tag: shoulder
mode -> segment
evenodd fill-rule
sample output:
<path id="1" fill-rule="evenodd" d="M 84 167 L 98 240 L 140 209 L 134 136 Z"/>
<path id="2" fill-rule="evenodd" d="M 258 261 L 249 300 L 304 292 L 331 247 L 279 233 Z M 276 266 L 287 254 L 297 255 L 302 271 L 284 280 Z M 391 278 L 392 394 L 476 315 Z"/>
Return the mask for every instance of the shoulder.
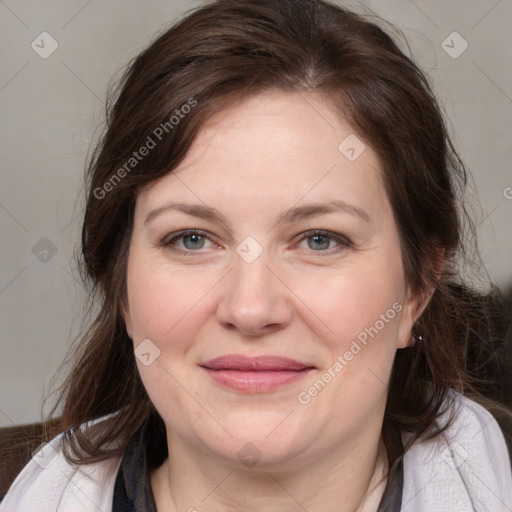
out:
<path id="1" fill-rule="evenodd" d="M 41 446 L 18 475 L 0 505 L 0 512 L 32 512 L 36 509 L 40 512 L 54 512 L 59 510 L 87 512 L 110 511 L 112 506 L 113 494 L 115 479 L 120 465 L 121 457 L 113 457 L 99 462 L 81 465 L 70 464 L 64 456 L 62 448 L 62 442 L 63 434 L 61 433 L 45 444 Z"/>
<path id="2" fill-rule="evenodd" d="M 480 405 L 456 392 L 450 394 L 451 402 L 446 414 L 454 414 L 454 420 L 443 433 L 430 440 L 417 443 L 404 456 L 404 479 L 403 512 L 441 510 L 468 512 L 476 509 L 493 510 L 503 510 L 505 506 L 512 504 L 512 476 L 511 463 L 503 434 L 494 417 Z"/>

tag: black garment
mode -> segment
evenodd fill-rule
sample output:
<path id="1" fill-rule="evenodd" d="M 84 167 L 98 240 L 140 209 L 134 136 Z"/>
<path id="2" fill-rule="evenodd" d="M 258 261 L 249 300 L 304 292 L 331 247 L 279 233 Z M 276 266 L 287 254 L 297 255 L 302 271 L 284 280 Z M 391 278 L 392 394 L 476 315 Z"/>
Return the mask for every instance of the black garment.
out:
<path id="1" fill-rule="evenodd" d="M 152 491 L 151 489 L 149 476 L 150 474 L 146 459 L 146 452 L 142 437 L 143 432 L 141 429 L 134 437 L 125 451 L 115 483 L 112 512 L 157 512 Z"/>
<path id="2" fill-rule="evenodd" d="M 154 468 L 160 466 L 167 456 L 167 444 L 165 436 L 165 428 L 162 421 L 156 421 L 153 415 L 134 435 L 124 451 L 120 467 L 115 481 L 112 512 L 157 512 L 156 506 L 150 483 L 150 471 Z"/>
<path id="3" fill-rule="evenodd" d="M 114 492 L 112 512 L 157 512 L 149 478 L 151 469 L 160 465 L 167 456 L 166 442 L 163 435 L 147 424 L 137 431 L 124 452 L 119 471 L 116 478 Z M 399 512 L 401 508 L 403 483 L 403 466 L 401 461 L 392 471 L 385 491 L 377 512 Z M 383 432 L 389 458 L 392 464 L 400 454 L 403 448 L 400 434 L 397 428 L 385 426 Z"/>

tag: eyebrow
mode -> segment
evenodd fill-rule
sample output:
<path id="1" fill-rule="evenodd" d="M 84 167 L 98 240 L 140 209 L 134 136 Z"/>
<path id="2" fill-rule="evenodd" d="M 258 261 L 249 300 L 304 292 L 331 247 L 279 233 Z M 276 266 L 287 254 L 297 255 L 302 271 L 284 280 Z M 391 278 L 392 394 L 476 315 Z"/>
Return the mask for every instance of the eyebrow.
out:
<path id="1" fill-rule="evenodd" d="M 288 210 L 281 215 L 277 223 L 290 223 L 316 216 L 340 211 L 353 215 L 368 223 L 373 223 L 369 215 L 364 209 L 341 200 L 333 200 L 328 203 L 315 203 L 298 207 L 294 207 Z"/>
<path id="2" fill-rule="evenodd" d="M 307 205 L 297 207 L 293 207 L 281 214 L 275 225 L 295 222 L 308 219 L 319 215 L 331 213 L 339 211 L 353 215 L 368 223 L 372 223 L 371 217 L 364 209 L 341 200 L 333 200 L 328 203 L 314 203 Z M 216 209 L 205 205 L 171 202 L 149 212 L 144 219 L 144 225 L 146 225 L 156 217 L 165 211 L 172 210 L 177 210 L 194 217 L 212 221 L 217 221 L 228 227 L 228 223 L 226 217 Z"/>

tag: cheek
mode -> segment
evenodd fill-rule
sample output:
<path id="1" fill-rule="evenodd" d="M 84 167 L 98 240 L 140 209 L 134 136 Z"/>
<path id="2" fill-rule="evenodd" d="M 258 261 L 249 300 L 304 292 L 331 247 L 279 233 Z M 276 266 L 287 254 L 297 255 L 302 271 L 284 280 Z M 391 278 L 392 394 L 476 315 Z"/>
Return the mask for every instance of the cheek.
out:
<path id="1" fill-rule="evenodd" d="M 312 379 L 301 388 L 301 395 L 297 397 L 301 404 L 308 403 L 312 414 L 327 415 L 334 425 L 345 424 L 357 425 L 379 405 L 383 407 L 394 358 L 403 299 L 399 280 L 388 279 L 369 271 L 360 273 L 354 269 L 349 274 L 331 279 L 317 295 L 310 292 L 308 305 L 315 314 L 309 314 L 309 329 L 316 334 L 319 348 L 323 351 L 322 366 Z"/>
<path id="2" fill-rule="evenodd" d="M 215 284 L 214 274 L 194 273 L 177 270 L 161 263 L 151 265 L 135 255 L 128 269 L 128 293 L 131 319 L 134 327 L 135 339 L 139 341 L 146 338 L 152 339 L 157 343 L 173 339 L 172 349 L 180 349 L 182 344 L 180 340 L 184 337 L 183 331 L 193 329 L 198 325 L 192 319 L 202 312 L 208 303 L 208 292 Z"/>
<path id="3" fill-rule="evenodd" d="M 325 280 L 320 284 L 312 280 L 303 282 L 298 295 L 305 298 L 304 303 L 308 305 L 314 314 L 311 318 L 315 318 L 319 332 L 329 333 L 334 340 L 345 340 L 355 337 L 376 325 L 377 331 L 391 331 L 390 326 L 395 332 L 403 297 L 403 291 L 401 275 L 370 268 L 359 269 L 355 268 L 345 269 Z"/>
<path id="4" fill-rule="evenodd" d="M 310 312 L 303 308 L 303 318 L 308 318 L 310 330 L 318 336 L 318 342 L 325 352 L 322 371 L 336 376 L 332 381 L 331 391 L 343 389 L 342 395 L 346 400 L 347 394 L 361 397 L 362 390 L 366 390 L 369 394 L 378 394 L 388 380 L 397 346 L 398 330 L 400 324 L 403 296 L 402 275 L 399 266 L 381 262 L 358 267 L 346 268 L 319 283 L 305 280 L 297 293 L 304 298 Z"/>
<path id="5" fill-rule="evenodd" d="M 206 292 L 215 284 L 209 282 L 211 277 L 187 274 L 163 264 L 149 264 L 147 259 L 134 257 L 128 270 L 128 292 L 131 318 L 134 332 L 134 349 L 143 340 L 150 339 L 161 353 L 150 365 L 146 365 L 137 360 L 137 365 L 142 382 L 151 400 L 163 416 L 167 424 L 179 424 L 185 409 L 193 418 L 197 413 L 189 396 L 198 394 L 194 391 L 195 384 L 190 367 L 182 363 L 194 345 L 199 330 L 207 313 L 205 308 L 211 307 L 211 300 Z"/>

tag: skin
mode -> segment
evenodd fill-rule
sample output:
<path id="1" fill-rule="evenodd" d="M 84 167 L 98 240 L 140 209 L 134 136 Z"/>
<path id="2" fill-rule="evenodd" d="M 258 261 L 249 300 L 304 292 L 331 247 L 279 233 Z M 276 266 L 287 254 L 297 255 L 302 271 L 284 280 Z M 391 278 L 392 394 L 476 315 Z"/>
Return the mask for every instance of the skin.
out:
<path id="1" fill-rule="evenodd" d="M 404 277 L 397 228 L 381 177 L 379 159 L 369 146 L 351 163 L 337 148 L 353 130 L 325 98 L 316 93 L 295 93 L 272 90 L 249 98 L 212 117 L 200 131 L 184 161 L 173 172 L 143 189 L 137 199 L 128 264 L 128 306 L 125 312 L 126 327 L 136 346 L 148 338 L 161 352 L 148 367 L 136 359 L 143 384 L 166 425 L 170 459 L 151 473 L 151 485 L 159 511 L 298 511 L 376 511 L 383 487 L 376 486 L 385 471 L 387 457 L 380 438 L 389 378 L 396 350 L 410 344 L 412 326 L 426 304 L 408 295 Z M 285 356 L 316 367 L 299 381 L 265 393 L 249 393 L 228 389 L 215 382 L 198 364 L 225 354 Z M 396 303 L 402 310 L 389 321 L 307 405 L 299 402 L 297 396 L 325 374 L 362 331 L 374 325 Z M 369 222 L 343 210 L 286 223 L 278 223 L 280 214 L 289 208 L 338 199 L 367 211 Z M 149 212 L 173 201 L 212 207 L 224 215 L 225 222 L 199 218 L 172 208 L 155 216 L 146 226 L 143 221 Z M 235 250 L 248 235 L 254 238 L 264 251 L 253 263 L 247 263 Z M 238 459 L 237 452 L 250 441 L 262 458 L 250 468 Z M 161 245 L 186 228 L 206 231 L 206 238 L 177 238 L 167 247 Z M 334 237 L 321 239 L 303 233 L 313 229 L 325 230 L 349 239 L 348 246 Z"/>

